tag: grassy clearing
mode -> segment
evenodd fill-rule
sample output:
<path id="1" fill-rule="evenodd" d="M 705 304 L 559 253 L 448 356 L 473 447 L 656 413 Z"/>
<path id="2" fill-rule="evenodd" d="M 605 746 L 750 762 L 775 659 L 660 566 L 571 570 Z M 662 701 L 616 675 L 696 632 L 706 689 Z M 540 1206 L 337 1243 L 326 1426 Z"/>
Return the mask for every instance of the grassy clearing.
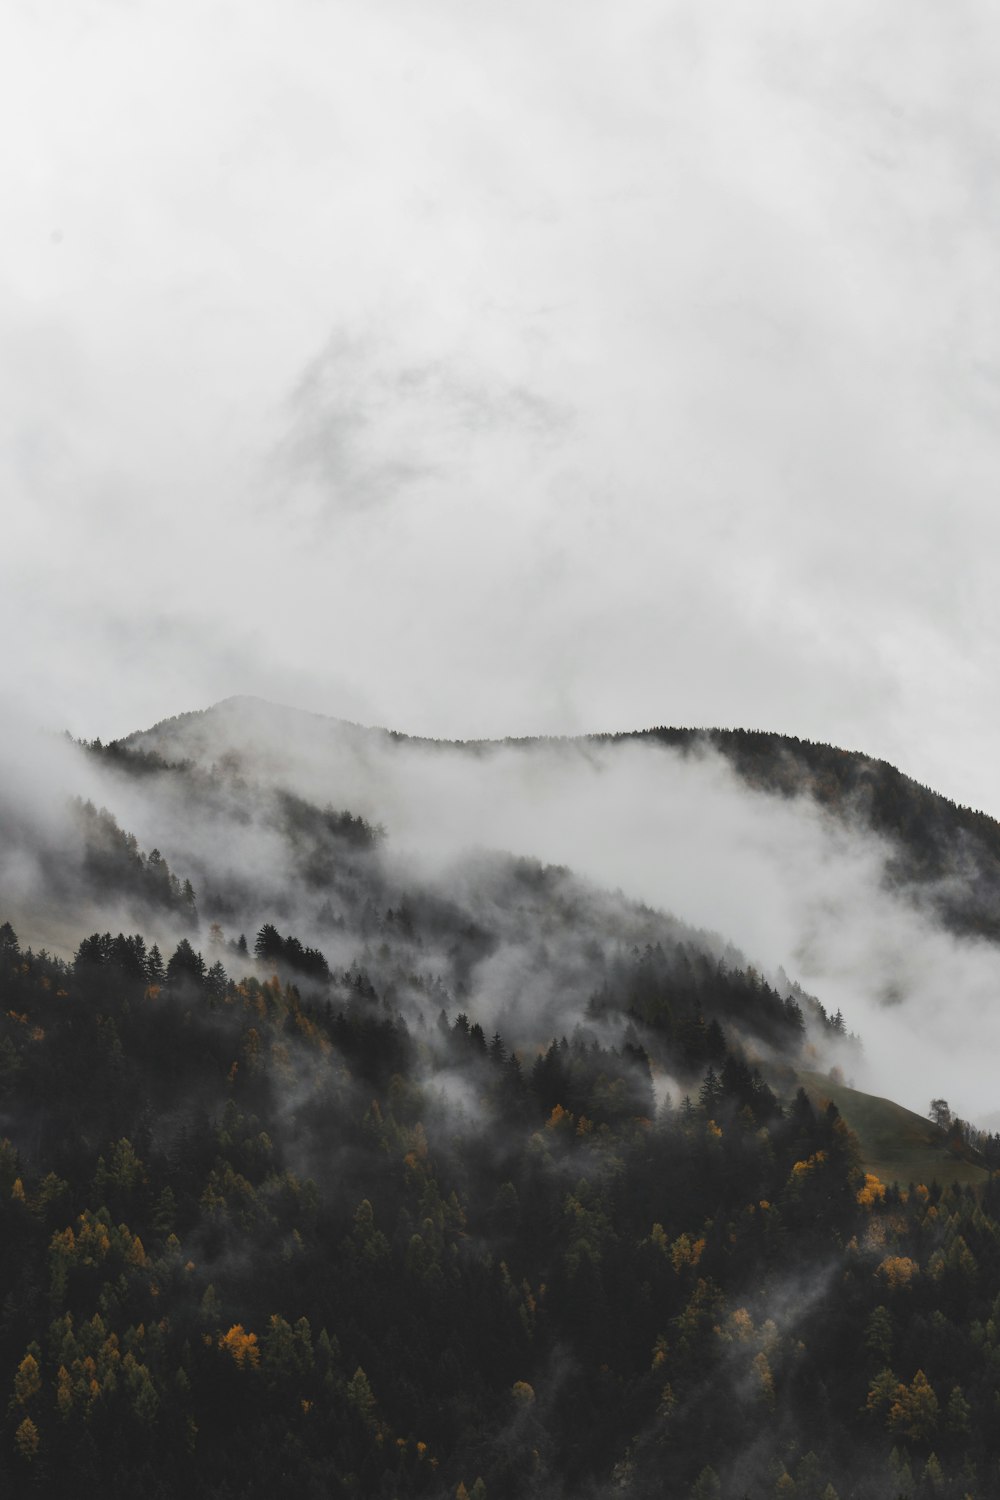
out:
<path id="1" fill-rule="evenodd" d="M 904 1187 L 911 1183 L 950 1185 L 954 1182 L 981 1185 L 987 1180 L 987 1171 L 966 1147 L 957 1153 L 949 1145 L 944 1131 L 926 1119 L 887 1099 L 867 1094 L 832 1081 L 824 1074 L 804 1071 L 800 1076 L 802 1084 L 814 1105 L 831 1100 L 860 1141 L 865 1171 L 876 1174 L 886 1185 L 895 1181 Z"/>

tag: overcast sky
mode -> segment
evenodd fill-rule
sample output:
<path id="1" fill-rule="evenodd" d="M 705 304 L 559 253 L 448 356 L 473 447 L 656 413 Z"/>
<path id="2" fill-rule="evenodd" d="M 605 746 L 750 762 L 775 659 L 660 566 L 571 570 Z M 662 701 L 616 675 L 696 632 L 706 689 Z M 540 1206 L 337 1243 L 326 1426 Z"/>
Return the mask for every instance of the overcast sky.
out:
<path id="1" fill-rule="evenodd" d="M 759 726 L 872 751 L 953 796 L 999 814 L 1000 297 L 996 291 L 1000 218 L 1000 11 L 988 0 L 839 0 L 836 5 L 718 0 L 247 0 L 7 0 L 0 23 L 0 402 L 3 515 L 0 587 L 7 695 L 43 722 L 106 738 L 238 692 L 441 737 L 627 728 L 663 723 Z"/>

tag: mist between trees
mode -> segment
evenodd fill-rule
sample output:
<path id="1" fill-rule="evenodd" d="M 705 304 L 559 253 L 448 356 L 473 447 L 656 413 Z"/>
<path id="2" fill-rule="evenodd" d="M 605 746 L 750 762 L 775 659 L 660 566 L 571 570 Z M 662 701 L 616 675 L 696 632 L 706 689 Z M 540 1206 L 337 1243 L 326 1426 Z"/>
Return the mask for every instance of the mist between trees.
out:
<path id="1" fill-rule="evenodd" d="M 798 1071 L 860 1073 L 865 1059 L 844 1018 L 775 968 L 754 967 L 728 942 L 632 897 L 659 868 L 688 871 L 692 905 L 708 890 L 711 854 L 720 909 L 745 892 L 744 931 L 773 895 L 778 930 L 821 905 L 855 966 L 872 953 L 846 922 L 864 900 L 894 914 L 898 942 L 915 907 L 883 887 L 883 845 L 806 807 L 746 792 L 713 755 L 685 759 L 659 749 L 492 749 L 465 754 L 356 733 L 326 776 L 327 796 L 311 803 L 322 770 L 276 762 L 277 748 L 178 755 L 174 748 L 50 745 L 44 777 L 20 761 L 24 796 L 6 808 L 3 885 L 14 924 L 3 929 L 2 1109 L 6 1300 L 0 1351 L 12 1387 L 3 1460 L 12 1492 L 62 1493 L 81 1474 L 158 1493 L 360 1494 L 627 1495 L 680 1494 L 880 1495 L 954 1485 L 987 1495 L 998 1461 L 989 1439 L 991 1326 L 998 1291 L 993 1193 L 866 1179 L 856 1143 L 835 1110 L 798 1091 Z M 484 836 L 507 814 L 506 845 L 573 843 L 608 871 L 634 841 L 633 889 L 612 894 L 564 867 L 510 854 L 458 852 L 462 829 Z M 797 908 L 775 871 L 801 874 L 817 847 L 826 854 Z M 993 961 L 973 943 L 937 929 L 926 942 Z M 650 837 L 634 839 L 642 794 L 648 797 Z M 564 773 L 569 783 L 557 818 L 548 792 Z"/>

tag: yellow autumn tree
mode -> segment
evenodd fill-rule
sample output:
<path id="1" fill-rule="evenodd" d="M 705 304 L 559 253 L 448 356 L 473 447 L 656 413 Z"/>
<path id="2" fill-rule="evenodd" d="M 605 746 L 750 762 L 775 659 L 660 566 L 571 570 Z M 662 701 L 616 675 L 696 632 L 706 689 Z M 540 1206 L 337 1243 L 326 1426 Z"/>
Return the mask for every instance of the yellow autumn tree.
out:
<path id="1" fill-rule="evenodd" d="M 876 1270 L 876 1275 L 882 1277 L 889 1289 L 895 1291 L 906 1289 L 919 1275 L 920 1269 L 918 1263 L 909 1257 L 901 1256 L 890 1256 L 883 1259 Z"/>
<path id="2" fill-rule="evenodd" d="M 679 1236 L 672 1244 L 669 1254 L 675 1272 L 680 1273 L 683 1268 L 689 1266 L 693 1267 L 697 1265 L 705 1248 L 706 1242 L 704 1238 L 693 1239 L 685 1233 Z"/>
<path id="3" fill-rule="evenodd" d="M 725 1326 L 725 1336 L 732 1341 L 743 1343 L 747 1342 L 754 1336 L 754 1328 L 752 1319 L 746 1307 L 739 1307 L 729 1317 Z"/>
<path id="4" fill-rule="evenodd" d="M 870 1208 L 884 1201 L 886 1194 L 886 1187 L 876 1175 L 866 1173 L 863 1186 L 857 1193 L 857 1201 L 860 1206 Z"/>
<path id="5" fill-rule="evenodd" d="M 576 1120 L 574 1115 L 565 1109 L 562 1105 L 557 1103 L 553 1108 L 545 1124 L 545 1129 L 553 1135 L 556 1139 L 569 1140 L 575 1135 Z"/>
<path id="6" fill-rule="evenodd" d="M 256 1333 L 245 1331 L 243 1324 L 235 1324 L 226 1333 L 219 1336 L 219 1347 L 229 1353 L 238 1369 L 256 1369 L 260 1362 L 260 1353 Z"/>
<path id="7" fill-rule="evenodd" d="M 811 1177 L 822 1171 L 827 1161 L 827 1154 L 823 1151 L 818 1151 L 806 1159 L 796 1161 L 793 1165 L 789 1179 L 789 1186 L 792 1190 L 798 1187 Z"/>
<path id="8" fill-rule="evenodd" d="M 14 1391 L 16 1402 L 25 1407 L 31 1399 L 38 1394 L 41 1388 L 41 1376 L 38 1362 L 33 1354 L 29 1351 L 19 1365 L 14 1382 Z"/>
<path id="9" fill-rule="evenodd" d="M 40 1440 L 38 1429 L 30 1417 L 25 1417 L 15 1430 L 14 1437 L 15 1446 L 23 1459 L 29 1463 L 33 1461 L 39 1452 Z"/>
<path id="10" fill-rule="evenodd" d="M 918 1369 L 910 1386 L 900 1383 L 888 1414 L 888 1424 L 891 1431 L 918 1443 L 928 1441 L 937 1427 L 939 1416 L 939 1403 L 931 1385 L 923 1371 Z"/>

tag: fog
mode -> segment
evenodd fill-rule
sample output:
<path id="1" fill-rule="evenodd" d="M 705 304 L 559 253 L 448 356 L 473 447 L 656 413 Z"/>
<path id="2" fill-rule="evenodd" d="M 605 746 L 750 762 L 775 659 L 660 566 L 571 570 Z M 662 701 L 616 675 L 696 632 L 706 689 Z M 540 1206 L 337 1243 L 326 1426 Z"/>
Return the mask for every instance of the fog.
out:
<path id="1" fill-rule="evenodd" d="M 847 827 L 805 797 L 787 800 L 747 789 L 721 757 L 706 750 L 688 758 L 657 745 L 545 742 L 524 746 L 455 747 L 426 744 L 242 700 L 223 705 L 205 718 L 178 721 L 135 743 L 158 743 L 167 754 L 194 753 L 207 764 L 234 752 L 253 776 L 286 784 L 315 800 L 351 808 L 385 824 L 395 858 L 439 880 L 469 846 L 504 850 L 568 867 L 601 887 L 674 914 L 683 922 L 718 933 L 767 974 L 783 968 L 863 1036 L 865 1060 L 857 1085 L 894 1098 L 923 1114 L 931 1096 L 947 1096 L 956 1110 L 972 1118 L 997 1107 L 991 1058 L 1000 1042 L 1000 952 L 987 941 L 952 936 L 913 895 L 891 888 L 885 877 L 891 847 L 859 824 Z M 142 806 L 126 806 L 128 826 L 142 827 Z M 166 849 L 170 830 L 152 828 Z"/>
<path id="2" fill-rule="evenodd" d="M 339 893 L 306 886 L 301 853 L 274 818 L 276 789 L 362 815 L 386 828 L 386 843 L 367 876 L 387 906 L 419 890 L 503 937 L 492 951 L 472 949 L 460 965 L 469 985 L 461 1003 L 477 1018 L 537 1039 L 577 1024 L 595 980 L 588 940 L 604 952 L 649 939 L 638 902 L 700 930 L 699 945 L 775 977 L 784 970 L 863 1038 L 863 1060 L 849 1068 L 857 1085 L 925 1113 L 930 1097 L 945 1097 L 966 1118 L 983 1117 L 998 1106 L 992 1060 L 1000 1043 L 1000 949 L 985 940 L 950 935 L 914 893 L 892 887 L 885 874 L 892 847 L 859 824 L 835 819 L 806 796 L 786 799 L 747 789 L 720 756 L 706 748 L 686 756 L 658 745 L 575 741 L 455 746 L 409 740 L 249 700 L 230 700 L 209 713 L 167 722 L 133 744 L 228 769 L 213 785 L 211 804 L 197 802 L 169 776 L 121 775 L 64 740 L 11 731 L 5 736 L 3 813 L 8 832 L 0 871 L 5 911 L 37 945 L 74 948 L 86 925 L 130 925 L 125 905 L 98 911 L 81 880 L 75 910 L 48 890 L 44 852 L 80 848 L 65 809 L 71 794 L 105 805 L 146 851 L 157 846 L 180 878 L 192 877 L 200 899 L 214 889 L 233 901 L 226 937 L 270 919 L 346 968 L 370 942 L 360 937 L 349 878 Z M 562 866 L 589 885 L 566 887 L 566 913 L 551 916 L 542 950 L 538 926 L 519 918 L 506 874 L 490 862 L 492 850 Z M 424 975 L 453 972 L 454 954 L 421 952 Z M 174 929 L 161 917 L 161 943 L 174 940 Z"/>
<path id="3" fill-rule="evenodd" d="M 123 733 L 159 715 L 242 691 L 443 737 L 626 728 L 657 721 L 756 725 L 864 749 L 903 765 L 961 801 L 996 806 L 997 728 L 991 691 L 996 634 L 998 320 L 992 315 L 998 18 L 986 7 L 843 3 L 836 10 L 645 0 L 490 8 L 437 0 L 420 7 L 249 0 L 236 17 L 222 4 L 74 5 L 5 7 L 0 100 L 8 157 L 0 382 L 10 433 L 0 453 L 8 509 L 0 610 L 9 639 L 8 689 L 43 706 L 45 722 L 90 736 Z"/>

